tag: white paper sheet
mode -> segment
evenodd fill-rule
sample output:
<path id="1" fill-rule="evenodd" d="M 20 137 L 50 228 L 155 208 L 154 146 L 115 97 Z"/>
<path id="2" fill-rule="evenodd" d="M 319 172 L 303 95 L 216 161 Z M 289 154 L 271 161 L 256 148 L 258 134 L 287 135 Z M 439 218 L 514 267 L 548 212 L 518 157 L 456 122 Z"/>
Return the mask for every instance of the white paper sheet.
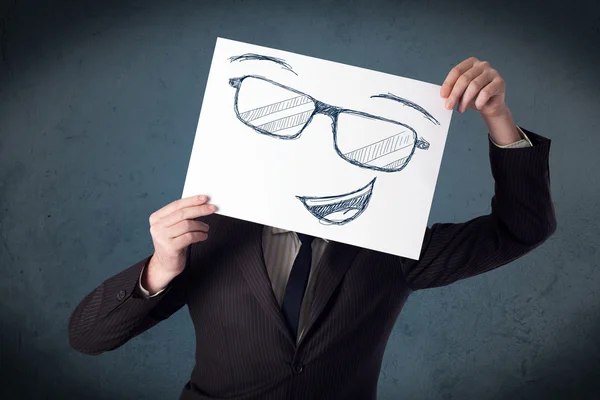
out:
<path id="1" fill-rule="evenodd" d="M 194 142 L 182 197 L 205 193 L 224 215 L 418 260 L 426 227 L 452 113 L 444 108 L 444 100 L 439 96 L 440 86 L 401 77 L 264 47 L 219 38 L 216 44 Z M 274 61 L 265 60 L 257 55 L 279 59 Z"/>

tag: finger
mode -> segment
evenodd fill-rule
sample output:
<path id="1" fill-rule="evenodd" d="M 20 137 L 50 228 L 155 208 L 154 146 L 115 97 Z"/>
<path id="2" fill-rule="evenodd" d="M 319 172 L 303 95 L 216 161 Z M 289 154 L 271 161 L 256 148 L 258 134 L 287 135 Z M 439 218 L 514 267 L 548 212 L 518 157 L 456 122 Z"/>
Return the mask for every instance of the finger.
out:
<path id="1" fill-rule="evenodd" d="M 166 236 L 172 239 L 180 236 L 186 233 L 195 231 L 208 233 L 209 229 L 209 225 L 200 221 L 192 220 L 185 220 L 177 223 L 167 228 L 166 232 Z"/>
<path id="2" fill-rule="evenodd" d="M 470 57 L 457 65 L 451 69 L 443 83 L 440 92 L 441 97 L 446 98 L 450 93 L 456 82 L 462 74 L 472 68 L 474 64 L 479 61 L 474 57 Z"/>
<path id="3" fill-rule="evenodd" d="M 207 196 L 203 195 L 193 196 L 177 200 L 154 212 L 150 217 L 150 226 L 157 222 L 161 219 L 171 214 L 177 210 L 183 208 L 193 206 L 198 206 L 204 204 L 207 200 Z"/>
<path id="4" fill-rule="evenodd" d="M 505 88 L 505 82 L 500 76 L 496 76 L 491 82 L 480 91 L 475 101 L 475 108 L 478 110 L 482 109 L 490 99 L 492 97 L 496 95 L 504 92 Z"/>
<path id="5" fill-rule="evenodd" d="M 169 215 L 163 218 L 159 223 L 164 227 L 169 227 L 178 223 L 185 220 L 189 220 L 208 215 L 212 214 L 216 209 L 215 205 L 209 204 L 204 204 L 199 206 L 195 206 L 178 209 Z"/>
<path id="6" fill-rule="evenodd" d="M 172 243 L 175 248 L 179 250 L 185 248 L 191 244 L 206 240 L 208 238 L 208 234 L 205 232 L 193 231 L 195 232 L 189 232 L 182 235 L 172 240 Z"/>
<path id="7" fill-rule="evenodd" d="M 447 99 L 445 105 L 447 109 L 451 109 L 455 106 L 462 95 L 471 81 L 480 75 L 483 71 L 483 67 L 473 67 L 460 76 L 456 82 L 453 88 L 451 93 Z"/>
<path id="8" fill-rule="evenodd" d="M 478 96 L 479 92 L 493 80 L 494 75 L 490 70 L 485 71 L 470 82 L 462 96 L 459 101 L 459 105 L 457 111 L 461 113 L 465 111 L 471 102 L 473 100 Z"/>

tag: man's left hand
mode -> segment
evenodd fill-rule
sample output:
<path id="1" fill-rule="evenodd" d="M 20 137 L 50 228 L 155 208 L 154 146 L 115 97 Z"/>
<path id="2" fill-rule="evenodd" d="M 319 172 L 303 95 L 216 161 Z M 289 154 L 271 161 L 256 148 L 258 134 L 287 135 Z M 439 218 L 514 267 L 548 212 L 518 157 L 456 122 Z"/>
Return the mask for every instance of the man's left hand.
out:
<path id="1" fill-rule="evenodd" d="M 488 127 L 492 140 L 499 145 L 507 145 L 520 140 L 521 136 L 512 118 L 510 111 L 505 103 L 506 84 L 499 74 L 488 62 L 479 60 L 473 56 L 458 64 L 450 71 L 442 85 L 440 92 L 441 97 L 446 99 L 445 103 L 446 109 L 452 109 L 457 105 L 457 111 L 462 113 L 468 109 L 478 110 Z"/>
<path id="2" fill-rule="evenodd" d="M 450 71 L 442 85 L 440 95 L 446 99 L 445 105 L 447 109 L 451 109 L 456 105 L 458 105 L 457 111 L 462 113 L 468 108 L 478 110 L 483 117 L 493 117 L 505 111 L 505 94 L 506 86 L 504 80 L 494 68 L 486 61 L 479 61 L 476 57 L 472 57 L 461 62 Z"/>

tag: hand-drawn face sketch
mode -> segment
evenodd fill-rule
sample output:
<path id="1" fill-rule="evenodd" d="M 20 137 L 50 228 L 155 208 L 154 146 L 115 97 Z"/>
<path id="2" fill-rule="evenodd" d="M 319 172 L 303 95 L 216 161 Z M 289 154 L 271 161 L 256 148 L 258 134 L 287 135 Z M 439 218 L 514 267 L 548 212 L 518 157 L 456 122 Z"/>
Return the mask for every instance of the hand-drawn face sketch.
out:
<path id="1" fill-rule="evenodd" d="M 427 222 L 452 112 L 444 108 L 438 85 L 275 49 L 219 38 L 214 51 L 195 136 L 182 197 L 205 193 L 217 207 L 217 214 L 411 258 L 418 258 Z"/>
<path id="2" fill-rule="evenodd" d="M 331 127 L 335 151 L 344 160 L 359 167 L 382 172 L 399 172 L 407 166 L 414 154 L 416 149 L 427 150 L 430 145 L 425 139 L 418 137 L 414 129 L 403 123 L 367 113 L 333 106 L 320 101 L 305 93 L 258 75 L 247 75 L 229 79 L 229 85 L 236 89 L 233 103 L 236 116 L 244 124 L 258 133 L 284 140 L 298 139 L 303 131 L 311 122 L 314 116 L 321 114 L 328 116 L 332 121 Z M 297 196 L 303 203 L 309 212 L 323 223 L 335 225 L 342 225 L 354 220 L 365 211 L 373 191 L 374 178 L 369 184 L 355 191 L 341 195 L 318 197 Z M 297 75 L 285 60 L 258 54 L 244 54 L 228 58 L 230 62 L 252 60 L 272 61 Z M 413 108 L 423 114 L 429 120 L 439 126 L 438 121 L 422 107 L 406 99 L 391 94 L 370 96 L 394 100 Z M 343 129 L 350 125 L 357 125 L 362 117 L 374 134 L 370 137 L 354 135 L 351 129 Z"/>

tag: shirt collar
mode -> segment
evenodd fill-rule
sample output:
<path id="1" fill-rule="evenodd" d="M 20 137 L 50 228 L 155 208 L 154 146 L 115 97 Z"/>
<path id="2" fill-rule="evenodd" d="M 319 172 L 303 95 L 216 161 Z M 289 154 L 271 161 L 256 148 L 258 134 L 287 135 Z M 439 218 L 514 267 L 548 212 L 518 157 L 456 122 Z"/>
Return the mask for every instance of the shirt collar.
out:
<path id="1" fill-rule="evenodd" d="M 291 233 L 291 231 L 279 228 L 273 227 L 268 227 L 269 232 L 273 235 L 277 235 Z M 322 238 L 320 239 L 324 241 L 328 244 L 329 240 Z"/>

